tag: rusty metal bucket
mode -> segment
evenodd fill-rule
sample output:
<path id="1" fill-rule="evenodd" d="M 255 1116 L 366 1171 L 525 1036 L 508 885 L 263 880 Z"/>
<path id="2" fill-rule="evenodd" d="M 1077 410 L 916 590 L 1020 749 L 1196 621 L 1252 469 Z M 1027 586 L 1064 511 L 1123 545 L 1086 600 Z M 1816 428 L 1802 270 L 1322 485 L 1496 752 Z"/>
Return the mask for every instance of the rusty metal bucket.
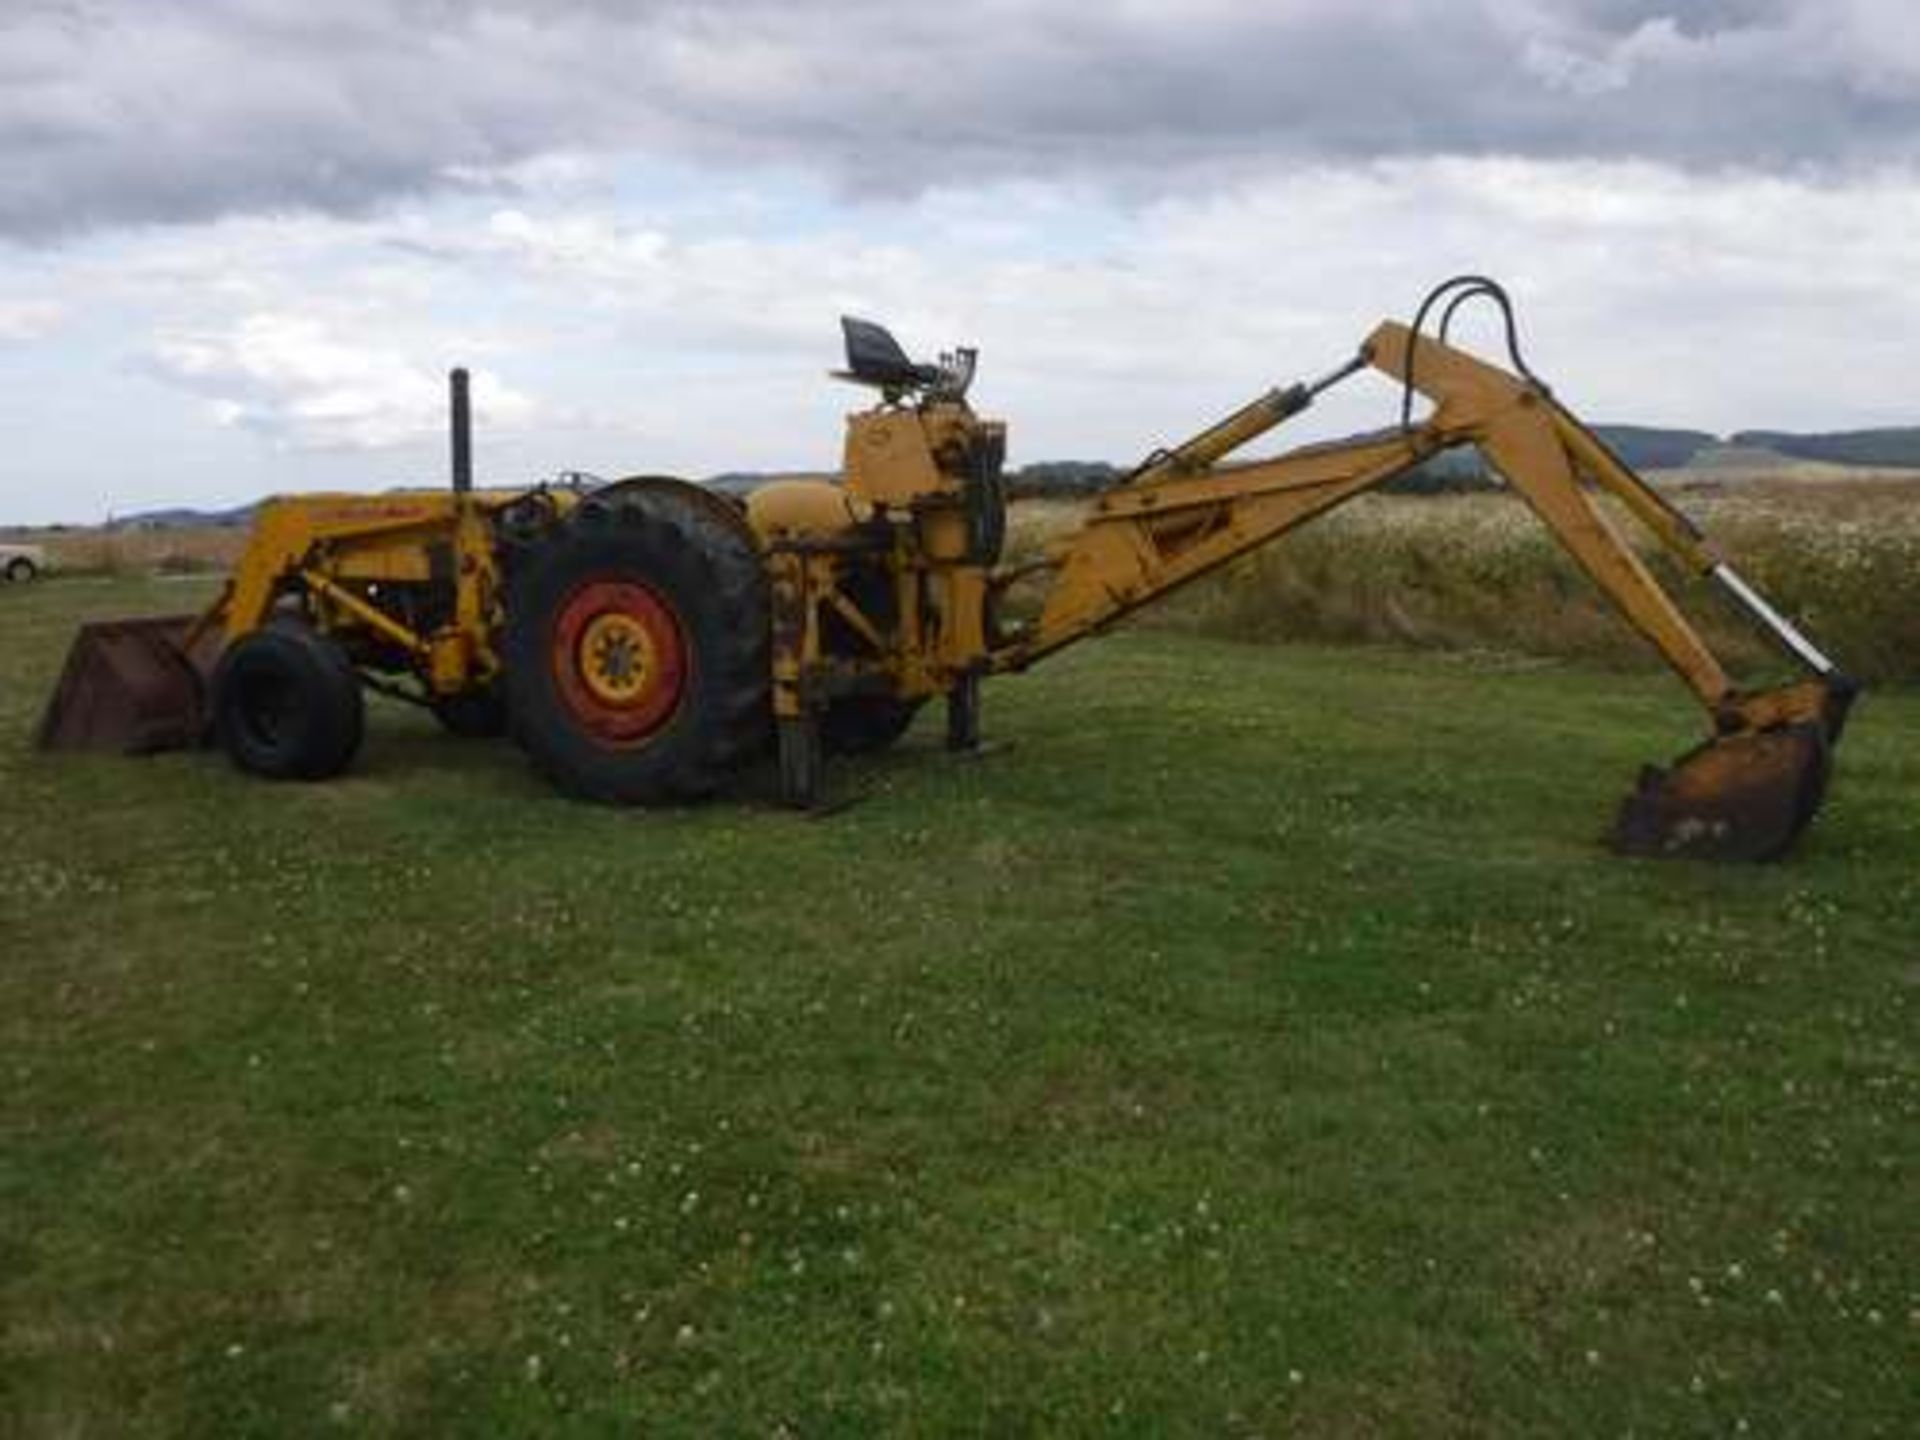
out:
<path id="1" fill-rule="evenodd" d="M 1832 768 L 1832 757 L 1859 689 L 1855 681 L 1834 672 L 1813 681 L 1747 697 L 1741 702 L 1749 714 L 1773 713 L 1776 722 L 1716 736 L 1684 755 L 1669 768 L 1646 767 L 1634 792 L 1623 801 L 1609 839 L 1616 852 L 1640 857 L 1767 861 L 1784 856 L 1811 823 L 1824 800 Z"/>
<path id="2" fill-rule="evenodd" d="M 1643 857 L 1764 861 L 1782 857 L 1810 824 L 1823 801 L 1831 770 L 1831 745 L 1822 726 L 1801 723 L 1774 730 L 1709 740 L 1666 769 L 1649 766 L 1642 773 L 1636 790 L 1623 801 L 1609 840 L 1616 853 Z"/>
<path id="3" fill-rule="evenodd" d="M 200 617 L 190 615 L 104 621 L 82 625 L 70 649 L 59 682 L 40 723 L 35 741 L 42 749 L 106 751 L 133 755 L 202 744 L 208 729 L 207 679 L 218 650 L 217 629 L 199 625 Z"/>

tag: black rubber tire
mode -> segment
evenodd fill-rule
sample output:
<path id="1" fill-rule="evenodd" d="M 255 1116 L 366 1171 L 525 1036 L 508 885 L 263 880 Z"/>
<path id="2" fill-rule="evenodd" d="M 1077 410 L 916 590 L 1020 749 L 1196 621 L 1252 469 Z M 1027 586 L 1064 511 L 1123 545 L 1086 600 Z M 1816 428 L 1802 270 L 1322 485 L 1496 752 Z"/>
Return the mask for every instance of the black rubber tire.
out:
<path id="1" fill-rule="evenodd" d="M 674 803 L 702 798 L 717 789 L 740 764 L 764 752 L 771 730 L 770 605 L 764 567 L 751 533 L 698 493 L 681 494 L 677 482 L 657 482 L 592 495 L 548 538 L 526 552 L 509 577 L 504 645 L 511 733 L 540 770 L 565 793 L 613 804 Z M 569 707 L 555 678 L 552 649 L 563 610 L 580 586 L 599 581 L 643 583 L 671 611 L 687 654 L 687 676 L 673 712 L 641 742 L 608 744 L 586 727 Z"/>
<path id="2" fill-rule="evenodd" d="M 429 709 L 449 735 L 465 739 L 489 739 L 506 735 L 508 727 L 507 702 L 501 689 L 496 684 L 432 700 Z"/>
<path id="3" fill-rule="evenodd" d="M 852 756 L 879 753 L 889 748 L 903 736 L 924 704 L 923 699 L 903 700 L 888 696 L 862 696 L 847 697 L 830 702 L 820 717 L 821 739 L 826 752 L 833 755 Z"/>
<path id="4" fill-rule="evenodd" d="M 6 579 L 12 583 L 25 583 L 37 578 L 38 568 L 31 559 L 19 555 L 7 564 L 5 572 Z"/>
<path id="5" fill-rule="evenodd" d="M 364 707 L 359 678 L 339 644 L 303 624 L 274 623 L 246 634 L 226 648 L 213 674 L 212 689 L 215 734 L 236 767 L 268 779 L 314 781 L 334 776 L 347 767 L 359 749 L 364 733 Z"/>

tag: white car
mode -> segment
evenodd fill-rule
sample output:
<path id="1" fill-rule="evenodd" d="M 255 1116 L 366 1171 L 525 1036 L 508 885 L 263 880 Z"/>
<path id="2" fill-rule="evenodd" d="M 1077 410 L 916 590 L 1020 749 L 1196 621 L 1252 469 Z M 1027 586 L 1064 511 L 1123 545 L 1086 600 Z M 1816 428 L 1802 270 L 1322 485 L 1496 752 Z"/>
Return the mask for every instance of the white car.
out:
<path id="1" fill-rule="evenodd" d="M 34 579 L 48 567 L 45 551 L 37 546 L 0 542 L 0 576 L 10 582 L 24 582 Z"/>

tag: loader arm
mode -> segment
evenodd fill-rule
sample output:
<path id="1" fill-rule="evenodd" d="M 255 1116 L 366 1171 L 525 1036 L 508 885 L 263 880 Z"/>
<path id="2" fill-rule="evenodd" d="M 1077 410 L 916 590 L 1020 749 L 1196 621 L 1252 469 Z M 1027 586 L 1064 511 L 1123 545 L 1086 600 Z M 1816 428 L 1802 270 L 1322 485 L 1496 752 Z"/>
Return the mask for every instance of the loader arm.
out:
<path id="1" fill-rule="evenodd" d="M 1354 361 L 1316 382 L 1273 391 L 1175 449 L 1157 453 L 1126 482 L 1102 495 L 1080 528 L 1052 545 L 1042 565 L 1052 576 L 1038 619 L 989 655 L 994 670 L 1022 669 L 1452 447 L 1475 444 L 1627 621 L 1651 643 L 1708 712 L 1714 737 L 1670 771 L 1648 771 L 1615 825 L 1615 844 L 1632 853 L 1706 853 L 1768 858 L 1783 851 L 1810 819 L 1824 791 L 1829 759 L 1855 688 L 1817 648 L 1746 585 L 1694 525 L 1613 454 L 1539 383 L 1389 321 L 1372 332 Z M 1799 683 L 1758 692 L 1741 691 L 1596 498 L 1608 493 L 1691 570 L 1719 581 L 1811 677 Z M 1224 463 L 1233 452 L 1309 406 L 1318 394 L 1368 366 L 1426 396 L 1434 405 L 1425 421 L 1377 436 L 1313 446 L 1250 463 Z"/>

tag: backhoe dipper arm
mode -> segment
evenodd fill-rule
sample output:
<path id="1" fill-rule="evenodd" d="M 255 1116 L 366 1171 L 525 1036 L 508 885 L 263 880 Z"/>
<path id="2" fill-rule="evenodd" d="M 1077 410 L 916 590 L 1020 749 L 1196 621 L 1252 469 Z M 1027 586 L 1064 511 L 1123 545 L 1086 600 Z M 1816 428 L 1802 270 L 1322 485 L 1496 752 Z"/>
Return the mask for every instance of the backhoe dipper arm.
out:
<path id="1" fill-rule="evenodd" d="M 1632 625 L 1652 643 L 1711 713 L 1723 733 L 1775 723 L 1785 694 L 1777 691 L 1764 701 L 1737 693 L 1718 661 L 1590 493 L 1595 488 L 1612 495 L 1668 550 L 1692 570 L 1719 583 L 1798 663 L 1836 685 L 1809 687 L 1800 694 L 1808 720 L 1824 714 L 1830 689 L 1853 692 L 1830 659 L 1755 592 L 1690 520 L 1622 462 L 1544 388 L 1436 341 L 1413 336 L 1405 327 L 1388 322 L 1377 329 L 1365 347 L 1376 369 L 1403 381 L 1411 358 L 1413 387 L 1436 402 L 1426 426 L 1442 447 L 1474 442 Z"/>
<path id="2" fill-rule="evenodd" d="M 1018 670 L 1447 449 L 1476 444 L 1631 625 L 1650 641 L 1710 714 L 1716 737 L 1669 772 L 1650 770 L 1623 809 L 1613 837 L 1620 848 L 1638 853 L 1713 853 L 1765 858 L 1781 852 L 1807 823 L 1824 790 L 1830 744 L 1838 737 L 1854 688 L 1819 650 L 1752 590 L 1690 521 L 1630 470 L 1539 384 L 1389 321 L 1373 331 L 1355 360 L 1316 383 L 1272 391 L 1176 449 L 1156 453 L 1127 482 L 1103 494 L 1080 529 L 1052 545 L 1042 566 L 1054 576 L 1037 621 L 989 655 L 993 670 Z M 1742 693 L 1591 492 L 1610 493 L 1685 565 L 1721 584 L 1815 678 L 1759 693 Z M 1435 406 L 1425 421 L 1377 436 L 1307 447 L 1252 463 L 1222 464 L 1228 455 L 1310 405 L 1319 393 L 1368 365 L 1424 394 Z"/>
<path id="3" fill-rule="evenodd" d="M 1411 345 L 1414 386 L 1437 406 L 1426 425 L 1443 447 L 1473 442 L 1631 624 L 1647 638 L 1710 711 L 1725 703 L 1734 690 L 1724 670 L 1607 515 L 1580 484 L 1574 455 L 1568 451 L 1557 424 L 1558 408 L 1546 393 L 1512 375 L 1437 342 L 1412 336 L 1402 325 L 1385 324 L 1367 342 L 1373 365 L 1395 378 L 1405 378 Z M 1697 568 L 1705 569 L 1715 560 L 1702 537 L 1661 502 L 1637 479 L 1624 493 L 1643 505 L 1657 537 Z"/>

